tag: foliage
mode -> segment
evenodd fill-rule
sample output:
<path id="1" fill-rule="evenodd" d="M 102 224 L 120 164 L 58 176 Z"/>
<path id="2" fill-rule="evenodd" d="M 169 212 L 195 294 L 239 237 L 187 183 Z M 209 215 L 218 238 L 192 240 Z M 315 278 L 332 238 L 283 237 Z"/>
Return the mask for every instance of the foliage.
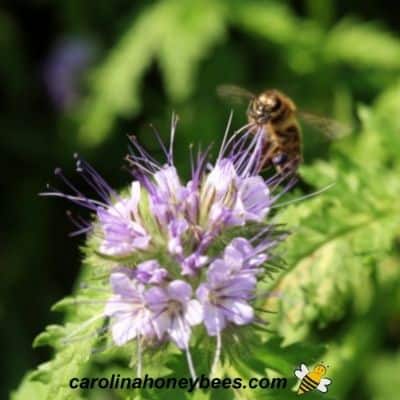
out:
<path id="1" fill-rule="evenodd" d="M 94 74 L 92 81 L 93 92 L 87 101 L 83 110 L 82 137 L 84 141 L 91 143 L 103 140 L 103 136 L 110 131 L 113 121 L 117 116 L 138 111 L 140 104 L 139 86 L 143 75 L 153 60 L 157 57 L 166 82 L 166 88 L 172 99 L 184 99 L 193 90 L 195 71 L 198 67 L 199 61 L 210 51 L 210 47 L 223 36 L 224 28 L 221 19 L 218 2 L 206 1 L 182 1 L 169 0 L 157 3 L 137 16 L 131 27 L 122 37 L 105 61 Z"/>

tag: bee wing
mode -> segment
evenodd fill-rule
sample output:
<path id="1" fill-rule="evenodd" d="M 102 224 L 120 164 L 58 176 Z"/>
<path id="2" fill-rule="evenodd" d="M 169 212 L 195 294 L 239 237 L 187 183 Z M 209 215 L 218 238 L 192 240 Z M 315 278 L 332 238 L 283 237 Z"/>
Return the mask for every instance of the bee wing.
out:
<path id="1" fill-rule="evenodd" d="M 294 372 L 295 376 L 299 379 L 303 379 L 309 372 L 308 368 L 307 367 L 303 362 L 300 366 L 300 368 L 295 370 Z"/>
<path id="2" fill-rule="evenodd" d="M 253 93 L 243 88 L 233 85 L 225 84 L 217 86 L 217 92 L 218 96 L 224 98 L 228 99 L 232 102 L 242 104 L 245 102 L 247 102 L 255 97 Z"/>
<path id="3" fill-rule="evenodd" d="M 320 392 L 326 393 L 328 390 L 327 386 L 331 383 L 331 380 L 328 378 L 322 378 L 320 382 L 317 387 L 317 390 L 322 391 Z"/>
<path id="4" fill-rule="evenodd" d="M 337 139 L 348 135 L 351 131 L 351 126 L 347 124 L 340 122 L 336 120 L 306 112 L 302 111 L 299 111 L 298 114 L 301 119 L 307 124 L 308 124 L 314 128 L 318 131 L 322 133 L 330 139 Z"/>

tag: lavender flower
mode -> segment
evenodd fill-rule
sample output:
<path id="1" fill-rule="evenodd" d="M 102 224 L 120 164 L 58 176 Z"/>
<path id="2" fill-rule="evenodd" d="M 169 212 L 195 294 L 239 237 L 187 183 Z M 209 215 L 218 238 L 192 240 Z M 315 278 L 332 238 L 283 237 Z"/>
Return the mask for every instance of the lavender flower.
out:
<path id="1" fill-rule="evenodd" d="M 213 369 L 218 361 L 222 346 L 221 333 L 225 328 L 250 324 L 255 320 L 254 302 L 257 296 L 257 283 L 268 271 L 266 264 L 271 257 L 271 251 L 284 236 L 275 233 L 274 225 L 268 224 L 266 220 L 272 205 L 281 194 L 271 194 L 282 180 L 281 176 L 264 179 L 259 173 L 263 144 L 264 132 L 238 131 L 229 140 L 226 134 L 214 166 L 207 162 L 208 153 L 199 153 L 192 163 L 192 176 L 186 183 L 181 180 L 173 163 L 173 143 L 177 120 L 173 119 L 170 146 L 168 150 L 162 145 L 166 156 L 166 164 L 160 165 L 132 138 L 135 150 L 128 158 L 134 180 L 128 193 L 118 194 L 84 160 L 78 159 L 78 171 L 87 183 L 98 192 L 100 200 L 88 198 L 72 185 L 58 169 L 57 173 L 73 193 L 65 194 L 55 189 L 44 194 L 64 198 L 90 209 L 95 217 L 92 224 L 79 219 L 73 219 L 78 228 L 77 233 L 89 233 L 96 238 L 94 249 L 98 257 L 104 257 L 111 263 L 110 278 L 111 293 L 103 314 L 110 318 L 110 330 L 114 343 L 120 346 L 136 338 L 139 351 L 142 342 L 149 346 L 170 341 L 185 352 L 191 374 L 196 375 L 190 352 L 191 337 L 200 329 L 195 326 L 203 323 L 207 335 L 218 338 Z M 232 240 L 233 228 L 241 230 Z M 251 233 L 247 227 L 251 223 Z M 231 239 L 225 240 L 228 233 Z"/>
<path id="2" fill-rule="evenodd" d="M 138 210 L 138 205 L 140 198 L 140 184 L 134 181 L 131 186 L 130 196 L 126 198 L 122 198 L 116 203 L 106 207 L 97 207 L 97 215 L 104 235 L 99 251 L 106 255 L 125 256 L 130 254 L 138 249 L 146 249 L 151 239 L 142 225 Z"/>
<path id="3" fill-rule="evenodd" d="M 259 176 L 248 176 L 243 172 L 239 175 L 239 169 L 232 160 L 226 158 L 220 160 L 208 175 L 203 190 L 203 197 L 207 208 L 204 216 L 206 228 L 209 234 L 214 237 L 224 228 L 228 226 L 241 226 L 250 221 L 255 221 L 259 222 L 263 220 L 269 211 L 271 201 L 269 189 L 264 180 Z"/>
<path id="4" fill-rule="evenodd" d="M 139 336 L 148 337 L 154 336 L 155 332 L 152 328 L 151 319 L 151 313 L 146 304 L 144 297 L 145 286 L 130 278 L 127 274 L 120 272 L 111 273 L 110 282 L 111 288 L 114 294 L 110 298 L 107 303 L 104 312 L 105 316 L 113 318 L 112 329 L 112 336 L 116 345 L 120 346 Z"/>
<path id="5" fill-rule="evenodd" d="M 187 283 L 181 280 L 174 280 L 168 284 L 166 288 L 154 287 L 148 290 L 146 294 L 146 299 L 149 306 L 155 315 L 153 323 L 157 335 L 161 340 L 166 333 L 180 348 L 184 349 L 188 348 L 191 331 L 191 326 L 198 325 L 203 319 L 202 308 L 199 302 L 192 298 L 192 287 Z"/>
<path id="6" fill-rule="evenodd" d="M 148 260 L 137 265 L 135 272 L 135 276 L 138 281 L 142 283 L 149 284 L 161 284 L 166 278 L 169 272 L 164 268 L 162 268 L 157 260 Z"/>
<path id="7" fill-rule="evenodd" d="M 204 323 L 209 335 L 214 336 L 225 328 L 229 321 L 237 325 L 244 325 L 252 322 L 254 315 L 254 311 L 249 302 L 255 295 L 255 290 L 257 281 L 256 277 L 257 273 L 261 272 L 257 267 L 265 262 L 266 258 L 265 254 L 260 254 L 260 249 L 253 248 L 247 239 L 241 238 L 236 238 L 225 249 L 223 258 L 219 258 L 212 262 L 209 267 L 207 273 L 207 281 L 199 286 L 196 293 L 204 309 Z"/>

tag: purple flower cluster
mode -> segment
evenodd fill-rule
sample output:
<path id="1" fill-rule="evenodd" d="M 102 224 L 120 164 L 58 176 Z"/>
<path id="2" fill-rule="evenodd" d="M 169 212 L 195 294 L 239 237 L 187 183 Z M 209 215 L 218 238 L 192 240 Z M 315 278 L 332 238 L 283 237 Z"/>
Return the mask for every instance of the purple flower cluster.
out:
<path id="1" fill-rule="evenodd" d="M 221 332 L 228 326 L 251 324 L 255 318 L 253 304 L 258 280 L 266 273 L 265 263 L 270 256 L 270 251 L 281 238 L 273 235 L 273 225 L 267 223 L 266 218 L 277 196 L 273 197 L 271 191 L 281 177 L 276 177 L 265 180 L 259 173 L 263 144 L 263 132 L 238 132 L 228 140 L 226 134 L 215 164 L 207 163 L 207 154 L 199 153 L 192 163 L 191 179 L 186 183 L 182 182 L 173 163 L 173 139 L 177 122 L 173 120 L 170 150 L 165 149 L 167 163 L 161 166 L 133 139 L 135 152 L 128 157 L 134 179 L 129 192 L 118 194 L 111 189 L 91 167 L 79 159 L 77 168 L 101 197 L 101 201 L 89 199 L 67 181 L 74 193 L 68 194 L 55 191 L 46 194 L 65 197 L 92 210 L 96 217 L 93 226 L 76 219 L 78 233 L 90 231 L 98 237 L 97 253 L 115 261 L 115 265 L 110 274 L 111 297 L 107 301 L 103 314 L 110 318 L 110 328 L 114 343 L 120 347 L 134 338 L 148 344 L 171 340 L 187 353 L 194 326 L 203 324 L 208 335 L 220 337 Z M 246 225 L 252 226 L 250 235 Z"/>
<path id="2" fill-rule="evenodd" d="M 246 238 L 240 237 L 234 239 L 226 246 L 222 258 L 215 258 L 205 269 L 206 278 L 204 282 L 199 284 L 195 293 L 190 283 L 182 279 L 170 279 L 167 269 L 162 267 L 155 259 L 139 263 L 136 269 L 120 268 L 109 277 L 113 295 L 106 305 L 105 314 L 113 319 L 112 335 L 116 344 L 121 345 L 138 336 L 150 339 L 162 340 L 169 337 L 179 347 L 187 350 L 191 333 L 191 326 L 197 325 L 203 322 L 209 335 L 214 336 L 223 330 L 228 323 L 243 325 L 251 323 L 254 316 L 253 309 L 249 303 L 254 297 L 257 280 L 256 278 L 262 271 L 260 267 L 266 260 L 265 243 L 254 248 Z"/>

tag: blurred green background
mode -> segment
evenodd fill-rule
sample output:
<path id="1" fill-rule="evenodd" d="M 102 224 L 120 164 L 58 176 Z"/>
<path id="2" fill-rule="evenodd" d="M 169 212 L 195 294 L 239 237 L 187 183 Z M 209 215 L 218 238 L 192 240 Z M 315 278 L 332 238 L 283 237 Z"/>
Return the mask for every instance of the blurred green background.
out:
<path id="1" fill-rule="evenodd" d="M 233 83 L 255 91 L 270 87 L 280 88 L 292 97 L 303 109 L 336 118 L 355 126 L 359 123 L 356 111 L 360 104 L 372 104 L 381 93 L 394 88 L 400 77 L 400 7 L 390 0 L 372 1 L 319 0 L 287 1 L 194 0 L 134 1 L 62 1 L 33 0 L 3 2 L 0 8 L 1 171 L 2 175 L 0 261 L 2 268 L 0 314 L 1 328 L 1 399 L 18 384 L 24 373 L 49 357 L 48 349 L 31 350 L 32 339 L 48 324 L 62 320 L 60 316 L 49 311 L 52 304 L 70 292 L 79 269 L 81 257 L 79 250 L 84 238 L 67 238 L 72 227 L 65 215 L 67 204 L 37 197 L 47 182 L 55 182 L 51 171 L 61 165 L 68 176 L 73 176 L 73 152 L 80 152 L 114 187 L 122 187 L 130 177 L 120 168 L 127 149 L 127 134 L 135 134 L 156 157 L 160 153 L 148 124 L 154 124 L 164 138 L 168 137 L 171 112 L 176 111 L 180 117 L 176 154 L 177 165 L 187 173 L 187 151 L 189 143 L 207 143 L 220 140 L 228 118 L 230 107 L 215 96 L 216 85 Z M 400 314 L 392 314 L 373 362 L 376 372 L 349 381 L 342 398 L 373 399 L 392 399 L 385 391 L 394 382 L 393 372 L 399 374 Z M 320 137 L 305 133 L 305 158 L 307 166 L 319 159 L 329 160 L 329 143 Z M 244 109 L 238 107 L 233 125 L 237 127 L 245 121 Z M 387 113 L 387 119 L 396 112 L 395 104 Z"/>

